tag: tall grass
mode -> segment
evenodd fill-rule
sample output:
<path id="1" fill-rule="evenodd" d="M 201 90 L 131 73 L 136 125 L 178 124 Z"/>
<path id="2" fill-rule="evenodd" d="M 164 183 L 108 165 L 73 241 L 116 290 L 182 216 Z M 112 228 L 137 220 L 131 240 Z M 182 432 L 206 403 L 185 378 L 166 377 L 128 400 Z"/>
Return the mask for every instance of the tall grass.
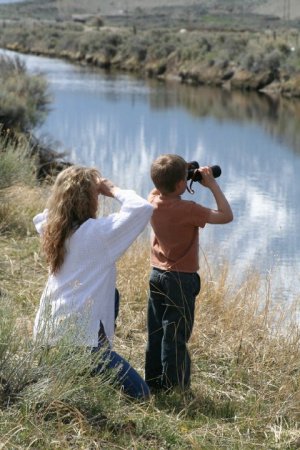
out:
<path id="1" fill-rule="evenodd" d="M 228 286 L 226 271 L 208 282 L 209 274 L 202 273 L 203 287 L 197 303 L 196 321 L 190 347 L 193 362 L 192 391 L 183 395 L 176 391 L 167 395 L 158 395 L 145 404 L 128 401 L 107 379 L 89 376 L 90 359 L 87 353 L 61 347 L 48 353 L 42 348 L 32 346 L 30 336 L 34 307 L 28 311 L 28 305 L 17 304 L 12 296 L 1 302 L 0 339 L 1 402 L 0 431 L 11 448 L 87 448 L 125 448 L 148 449 L 164 448 L 187 449 L 210 448 L 221 449 L 294 448 L 300 436 L 298 427 L 299 415 L 299 327 L 291 320 L 287 329 L 282 328 L 281 317 L 274 313 L 268 291 L 261 297 L 261 280 L 257 277 L 249 278 L 240 286 Z M 149 267 L 148 250 L 141 240 L 119 262 L 118 287 L 121 293 L 121 307 L 115 342 L 115 349 L 129 359 L 139 372 L 143 373 L 144 348 L 146 339 L 145 316 Z M 41 285 L 34 282 L 30 289 L 37 305 Z M 32 254 L 28 260 L 32 277 L 36 263 Z M 27 310 L 27 321 L 21 320 Z"/>
<path id="2" fill-rule="evenodd" d="M 41 345 L 33 345 L 31 335 L 32 325 L 41 292 L 47 276 L 45 264 L 39 250 L 39 241 L 31 225 L 32 215 L 43 207 L 48 189 L 30 185 L 13 185 L 0 190 L 2 198 L 10 197 L 11 210 L 5 221 L 10 225 L 15 208 L 15 218 L 19 217 L 23 197 L 31 208 L 24 210 L 24 229 L 8 226 L 0 236 L 0 410 L 0 441 L 2 448 L 17 449 L 147 449 L 294 449 L 299 447 L 300 439 L 299 421 L 300 401 L 300 358 L 299 301 L 284 307 L 273 301 L 271 281 L 263 279 L 253 271 L 241 282 L 232 282 L 227 264 L 220 269 L 213 270 L 207 262 L 201 264 L 202 289 L 197 301 L 194 330 L 189 346 L 193 364 L 191 391 L 183 394 L 175 392 L 153 396 L 148 403 L 129 402 L 107 377 L 90 377 L 91 358 L 88 352 L 63 346 L 47 352 Z M 146 311 L 149 269 L 149 246 L 142 236 L 118 263 L 118 287 L 121 294 L 120 314 L 117 322 L 115 349 L 128 359 L 142 375 L 146 340 Z"/>
<path id="3" fill-rule="evenodd" d="M 173 396 L 159 399 L 158 404 L 169 411 L 180 420 L 180 427 L 187 432 L 192 448 L 280 448 L 285 449 L 293 447 L 300 436 L 298 425 L 300 414 L 300 372 L 299 359 L 300 353 L 299 298 L 289 305 L 279 304 L 273 300 L 270 280 L 262 278 L 253 270 L 243 282 L 233 285 L 226 264 L 221 271 L 214 272 L 203 265 L 202 274 L 202 289 L 197 302 L 195 323 L 190 345 L 190 350 L 193 362 L 192 387 L 194 397 L 190 400 Z M 124 309 L 122 315 L 122 305 L 120 316 L 122 321 L 117 332 L 117 348 L 133 360 L 138 367 L 142 368 L 143 352 L 145 345 L 145 320 L 147 289 L 147 280 L 149 271 L 147 253 L 146 249 L 143 256 L 138 243 L 138 248 L 129 253 L 122 262 L 119 269 L 120 290 L 123 295 Z"/>
<path id="4" fill-rule="evenodd" d="M 34 158 L 30 157 L 30 148 L 27 140 L 23 137 L 10 139 L 9 133 L 4 133 L 4 136 L 0 137 L 0 236 L 9 232 L 16 232 L 20 235 L 25 236 L 32 232 L 33 228 L 31 223 L 30 216 L 36 212 L 37 206 L 41 204 L 39 197 L 42 201 L 41 193 L 44 190 L 41 188 L 39 193 L 35 190 L 36 178 L 36 166 Z"/>
<path id="5" fill-rule="evenodd" d="M 23 142 L 19 142 L 15 139 L 10 139 L 9 133 L 4 132 L 2 138 L 0 134 L 0 189 L 6 188 L 21 182 L 26 185 L 31 185 L 34 183 L 36 167 L 35 166 L 34 159 L 29 157 L 30 153 L 30 148 L 28 143 L 24 138 Z"/>

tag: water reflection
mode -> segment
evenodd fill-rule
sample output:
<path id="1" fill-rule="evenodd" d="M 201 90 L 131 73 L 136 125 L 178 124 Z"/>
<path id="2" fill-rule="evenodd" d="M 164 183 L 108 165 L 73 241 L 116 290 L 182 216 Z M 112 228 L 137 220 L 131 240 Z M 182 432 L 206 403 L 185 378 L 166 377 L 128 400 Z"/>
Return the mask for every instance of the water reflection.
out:
<path id="1" fill-rule="evenodd" d="M 291 290 L 299 292 L 300 244 L 298 237 L 300 182 L 298 174 L 300 170 L 299 144 L 300 140 L 300 103 L 294 100 L 276 99 L 263 95 L 185 86 L 140 80 L 126 75 L 116 76 L 76 67 L 60 61 L 26 56 L 28 67 L 34 71 L 42 69 L 47 75 L 54 98 L 53 108 L 46 122 L 37 132 L 41 135 L 46 132 L 60 141 L 63 149 L 68 148 L 71 161 L 98 166 L 106 176 L 110 177 L 122 186 L 135 189 L 145 197 L 152 185 L 149 175 L 149 168 L 152 161 L 158 154 L 169 152 L 179 153 L 187 160 L 197 160 L 202 164 L 220 164 L 223 173 L 219 181 L 234 208 L 235 222 L 221 227 L 208 225 L 202 235 L 202 244 L 207 258 L 213 265 L 220 264 L 223 258 L 228 260 L 236 275 L 244 273 L 249 266 L 265 273 L 273 270 L 275 279 L 288 298 Z M 205 188 L 197 184 L 195 197 L 208 206 L 214 206 L 211 195 Z"/>
<path id="2" fill-rule="evenodd" d="M 3 4 L 8 4 L 17 3 L 21 3 L 25 1 L 26 0 L 0 0 L 0 5 Z"/>
<path id="3" fill-rule="evenodd" d="M 231 91 L 206 87 L 201 88 L 197 87 L 182 85 L 180 89 L 176 89 L 176 87 L 171 85 L 171 87 L 162 90 L 161 96 L 152 98 L 154 108 L 166 109 L 175 107 L 179 104 L 183 106 L 193 115 L 197 117 L 204 117 L 211 116 L 222 122 L 230 120 L 248 123 L 259 124 L 265 131 L 290 147 L 292 151 L 300 152 L 300 135 L 299 131 L 300 119 L 300 101 L 297 99 L 290 99 L 273 96 L 262 93 Z"/>

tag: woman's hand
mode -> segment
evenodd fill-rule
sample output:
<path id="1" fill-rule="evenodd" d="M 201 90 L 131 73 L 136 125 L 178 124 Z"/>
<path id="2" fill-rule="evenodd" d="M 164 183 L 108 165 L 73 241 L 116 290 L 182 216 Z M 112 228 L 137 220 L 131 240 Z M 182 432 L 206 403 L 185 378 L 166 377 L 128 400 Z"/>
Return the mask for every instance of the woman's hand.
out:
<path id="1" fill-rule="evenodd" d="M 97 188 L 98 194 L 101 194 L 108 197 L 113 197 L 115 196 L 115 192 L 117 188 L 109 179 L 103 178 L 98 178 L 97 181 Z"/>

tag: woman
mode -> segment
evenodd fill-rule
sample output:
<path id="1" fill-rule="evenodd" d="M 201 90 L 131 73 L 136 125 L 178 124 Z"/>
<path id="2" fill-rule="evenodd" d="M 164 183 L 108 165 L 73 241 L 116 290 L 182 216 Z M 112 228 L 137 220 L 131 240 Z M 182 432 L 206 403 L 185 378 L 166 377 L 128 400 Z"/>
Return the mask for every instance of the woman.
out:
<path id="1" fill-rule="evenodd" d="M 34 336 L 51 347 L 62 340 L 71 345 L 91 348 L 93 352 L 102 349 L 105 363 L 100 364 L 95 372 L 102 372 L 107 368 L 116 368 L 117 380 L 126 394 L 136 398 L 143 398 L 149 395 L 148 386 L 127 361 L 111 349 L 114 332 L 115 308 L 116 261 L 143 230 L 148 222 L 152 213 L 152 206 L 133 191 L 120 189 L 110 181 L 102 177 L 96 169 L 79 166 L 72 166 L 59 173 L 45 211 L 34 218 L 34 223 L 42 238 L 42 246 L 49 268 L 49 277 L 41 299 L 34 327 Z M 120 212 L 97 218 L 98 202 L 98 194 L 109 197 L 114 197 L 121 205 Z"/>

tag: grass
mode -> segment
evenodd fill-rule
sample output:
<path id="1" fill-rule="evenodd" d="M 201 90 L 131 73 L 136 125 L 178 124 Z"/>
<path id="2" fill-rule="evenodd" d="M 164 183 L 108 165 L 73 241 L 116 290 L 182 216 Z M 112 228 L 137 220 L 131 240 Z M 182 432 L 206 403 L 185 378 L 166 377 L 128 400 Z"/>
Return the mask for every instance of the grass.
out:
<path id="1" fill-rule="evenodd" d="M 39 240 L 33 229 L 32 216 L 43 208 L 48 194 L 48 186 L 37 186 L 32 174 L 31 182 L 21 184 L 15 180 L 0 190 L 1 202 L 9 205 L 7 216 L 2 212 L 0 234 L 0 310 L 0 442 L 2 448 L 13 449 L 154 449 L 285 449 L 297 449 L 300 444 L 299 418 L 300 414 L 299 322 L 299 303 L 282 308 L 273 302 L 269 280 L 264 280 L 253 270 L 242 283 L 234 283 L 229 277 L 227 264 L 215 270 L 202 260 L 202 289 L 197 301 L 195 325 L 190 344 L 190 350 L 193 363 L 192 392 L 153 396 L 147 404 L 128 401 L 105 377 L 89 377 L 90 357 L 85 351 L 72 353 L 68 347 L 61 346 L 50 352 L 32 345 L 31 332 L 36 309 L 47 275 L 47 270 L 39 249 Z M 149 244 L 141 237 L 118 263 L 118 285 L 121 295 L 121 307 L 116 330 L 115 349 L 131 361 L 142 375 L 146 337 L 146 310 L 149 268 Z M 19 219 L 22 223 L 21 227 L 16 226 Z M 16 158 L 15 169 L 19 166 Z"/>
<path id="2" fill-rule="evenodd" d="M 34 160 L 28 159 L 27 142 L 9 140 L 3 132 L 0 141 L 0 394 L 0 448 L 15 449 L 163 449 L 283 449 L 295 449 L 300 447 L 300 399 L 299 300 L 288 306 L 273 302 L 271 280 L 264 280 L 252 269 L 242 283 L 236 283 L 228 275 L 229 269 L 225 263 L 218 270 L 202 260 L 202 289 L 197 302 L 194 330 L 189 346 L 193 363 L 192 391 L 184 394 L 175 391 L 167 395 L 155 395 L 146 403 L 131 402 L 105 377 L 89 377 L 90 355 L 84 351 L 70 352 L 69 348 L 63 345 L 49 352 L 38 346 L 33 346 L 31 333 L 36 310 L 47 275 L 47 269 L 39 249 L 39 239 L 35 233 L 32 222 L 33 215 L 43 210 L 50 186 L 36 184 Z M 121 294 L 121 307 L 116 330 L 115 349 L 132 363 L 142 375 L 146 337 L 146 310 L 149 269 L 149 244 L 141 237 L 118 263 L 118 287 Z M 236 57 L 238 48 L 234 36 L 226 34 L 216 35 L 216 41 L 195 34 L 176 37 L 177 41 L 186 40 L 182 53 L 188 48 L 193 58 L 201 51 L 202 58 L 217 58 L 216 45 L 228 40 L 224 58 Z M 144 61 L 148 54 L 147 41 L 152 39 L 156 57 L 168 58 L 174 51 L 173 33 L 161 31 L 155 41 L 155 32 L 132 38 L 131 45 L 138 60 Z M 277 40 L 276 49 L 266 36 L 258 35 L 249 42 L 246 38 L 239 46 L 248 45 L 255 57 L 247 59 L 247 67 L 260 62 L 260 44 L 267 45 L 270 56 L 275 49 L 285 55 L 287 51 L 285 41 Z M 128 50 L 127 31 L 122 34 L 103 35 L 100 44 L 107 46 L 106 57 L 116 58 L 120 48 Z M 99 45 L 96 30 L 80 39 L 80 44 L 89 50 Z M 50 26 L 52 50 L 65 25 Z M 83 27 L 73 25 L 69 37 L 74 45 L 73 38 Z M 21 38 L 35 38 L 20 27 Z M 273 54 L 269 64 L 277 64 L 278 53 Z M 60 49 L 69 48 L 62 39 Z M 16 63 L 15 70 L 23 71 Z"/>

